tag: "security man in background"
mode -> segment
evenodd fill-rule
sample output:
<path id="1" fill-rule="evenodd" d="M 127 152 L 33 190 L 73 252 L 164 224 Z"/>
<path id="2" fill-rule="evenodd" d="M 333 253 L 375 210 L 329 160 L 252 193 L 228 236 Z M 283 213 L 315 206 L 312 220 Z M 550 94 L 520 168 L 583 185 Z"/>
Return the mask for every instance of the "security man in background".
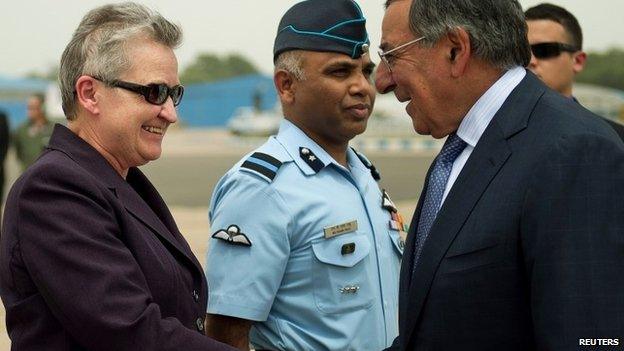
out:
<path id="1" fill-rule="evenodd" d="M 547 86 L 563 95 L 576 100 L 571 93 L 575 75 L 582 71 L 586 63 L 587 55 L 582 49 L 583 37 L 581 28 L 575 16 L 565 9 L 559 6 L 547 3 L 543 3 L 530 8 L 525 11 L 528 28 L 528 37 L 532 53 L 531 61 L 528 68 L 540 78 Z M 617 133 L 624 140 L 624 126 L 606 118 L 604 119 Z"/>
<path id="2" fill-rule="evenodd" d="M 282 122 L 278 134 L 236 164 L 217 184 L 210 205 L 212 236 L 207 256 L 207 277 L 210 289 L 206 330 L 209 336 L 247 351 L 250 343 L 258 350 L 382 350 L 398 335 L 398 279 L 405 229 L 396 208 L 385 191 L 380 190 L 375 180 L 380 175 L 366 158 L 349 147 L 349 141 L 365 130 L 376 96 L 370 79 L 374 68 L 368 52 L 369 42 L 361 9 L 352 0 L 308 0 L 294 5 L 284 15 L 279 25 L 274 47 L 274 82 L 280 98 L 285 118 Z"/>
<path id="3" fill-rule="evenodd" d="M 44 107 L 45 99 L 44 94 L 34 94 L 28 98 L 27 105 L 27 120 L 18 126 L 13 135 L 11 141 L 15 148 L 17 158 L 23 171 L 37 160 L 39 156 L 47 145 L 52 134 L 54 126 L 54 123 L 47 118 Z"/>

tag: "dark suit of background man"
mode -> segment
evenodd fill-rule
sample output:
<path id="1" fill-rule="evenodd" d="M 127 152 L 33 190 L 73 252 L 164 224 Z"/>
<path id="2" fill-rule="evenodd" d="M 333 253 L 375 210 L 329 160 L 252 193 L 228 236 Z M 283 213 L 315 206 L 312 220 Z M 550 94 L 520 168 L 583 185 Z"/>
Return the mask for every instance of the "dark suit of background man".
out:
<path id="1" fill-rule="evenodd" d="M 4 170 L 4 163 L 6 156 L 8 148 L 9 142 L 9 132 L 8 119 L 6 115 L 3 111 L 0 111 L 0 205 L 3 203 L 5 175 Z M 1 219 L 1 212 L 0 217 Z"/>
<path id="2" fill-rule="evenodd" d="M 572 89 L 575 75 L 582 71 L 586 63 L 587 55 L 582 49 L 583 37 L 581 28 L 576 18 L 570 12 L 563 8 L 552 4 L 545 3 L 530 8 L 525 12 L 528 28 L 528 39 L 531 46 L 532 56 L 528 68 L 541 79 L 547 86 L 569 98 L 573 98 Z M 624 140 L 624 126 L 611 120 L 605 119 L 620 136 Z"/>
<path id="3" fill-rule="evenodd" d="M 399 101 L 410 101 L 406 108 L 418 133 L 447 139 L 441 152 L 432 165 L 411 224 L 402 263 L 399 304 L 399 335 L 392 348 L 402 350 L 583 350 L 578 339 L 624 339 L 624 186 L 624 145 L 611 128 L 575 102 L 547 88 L 536 76 L 523 68 L 531 61 L 526 24 L 520 4 L 514 0 L 467 0 L 463 1 L 419 0 L 389 0 L 382 26 L 381 58 L 375 82 L 380 92 L 393 91 Z"/>

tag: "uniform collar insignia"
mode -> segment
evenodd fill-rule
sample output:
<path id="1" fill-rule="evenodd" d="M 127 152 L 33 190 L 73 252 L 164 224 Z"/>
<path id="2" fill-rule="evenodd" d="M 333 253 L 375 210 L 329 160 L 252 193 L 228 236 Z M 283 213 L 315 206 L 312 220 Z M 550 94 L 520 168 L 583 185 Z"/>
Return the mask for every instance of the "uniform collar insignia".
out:
<path id="1" fill-rule="evenodd" d="M 371 175 L 375 181 L 379 181 L 381 179 L 379 171 L 376 168 L 365 156 L 357 151 L 352 147 L 351 148 L 352 150 L 360 160 L 364 166 L 370 170 Z"/>
<path id="2" fill-rule="evenodd" d="M 309 148 L 303 147 L 299 147 L 299 152 L 300 156 L 309 167 L 314 170 L 314 172 L 318 173 L 319 171 L 325 167 L 325 165 Z"/>

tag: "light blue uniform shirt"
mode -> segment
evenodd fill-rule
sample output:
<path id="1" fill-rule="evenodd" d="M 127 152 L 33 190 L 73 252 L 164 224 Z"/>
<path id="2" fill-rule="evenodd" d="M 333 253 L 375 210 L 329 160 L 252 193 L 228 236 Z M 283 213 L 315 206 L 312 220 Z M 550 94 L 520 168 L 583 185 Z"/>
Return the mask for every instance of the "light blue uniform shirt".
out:
<path id="1" fill-rule="evenodd" d="M 213 232 L 237 226 L 237 230 L 249 239 L 251 246 L 237 245 L 212 237 L 207 256 L 207 276 L 209 288 L 208 313 L 231 316 L 255 321 L 250 332 L 251 343 L 256 349 L 290 350 L 380 350 L 389 346 L 398 334 L 398 292 L 400 261 L 402 254 L 399 232 L 390 227 L 391 212 L 382 207 L 382 194 L 370 171 L 354 151 L 349 148 L 347 156 L 348 169 L 340 165 L 326 152 L 292 123 L 284 120 L 278 133 L 255 151 L 270 155 L 283 163 L 278 167 L 256 159 L 252 161 L 276 172 L 273 179 L 242 166 L 249 156 L 240 161 L 217 184 L 210 205 L 211 228 Z M 357 221 L 357 229 L 326 239 L 324 228 Z M 323 162 L 317 173 L 304 159 L 301 149 Z"/>

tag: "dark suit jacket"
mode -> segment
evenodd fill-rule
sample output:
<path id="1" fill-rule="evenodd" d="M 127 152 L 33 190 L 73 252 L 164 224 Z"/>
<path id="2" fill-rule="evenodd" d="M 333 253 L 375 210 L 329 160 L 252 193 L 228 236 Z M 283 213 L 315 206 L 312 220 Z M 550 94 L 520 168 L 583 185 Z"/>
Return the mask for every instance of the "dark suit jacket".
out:
<path id="1" fill-rule="evenodd" d="M 146 177 L 136 168 L 131 168 L 125 181 L 98 152 L 67 128 L 57 125 L 48 147 L 42 157 L 20 177 L 11 190 L 7 201 L 1 242 L 0 275 L 2 299 L 6 309 L 7 328 L 14 350 L 232 350 L 203 335 L 203 324 L 207 300 L 207 286 L 203 271 L 177 227 L 166 205 Z"/>
<path id="2" fill-rule="evenodd" d="M 624 139 L 624 126 L 614 121 L 607 118 L 601 117 L 599 117 L 612 127 L 614 130 L 619 136 L 623 141 Z M 578 103 L 581 103 L 575 98 L 577 97 L 572 96 L 572 100 Z"/>
<path id="3" fill-rule="evenodd" d="M 0 204 L 2 203 L 4 192 L 5 173 L 4 172 L 4 163 L 6 156 L 9 144 L 9 133 L 8 118 L 4 112 L 0 111 Z"/>
<path id="4" fill-rule="evenodd" d="M 624 127 L 623 125 L 611 120 L 605 118 L 604 120 L 612 127 L 623 141 L 624 141 Z"/>
<path id="5" fill-rule="evenodd" d="M 393 347 L 402 350 L 579 350 L 579 338 L 619 338 L 620 346 L 624 339 L 624 145 L 612 129 L 578 104 L 549 90 L 533 75 L 527 72 L 527 76 L 511 94 L 485 131 L 458 177 L 438 214 L 425 243 L 419 263 L 412 277 L 414 240 L 424 192 L 415 212 L 406 245 L 401 274 L 400 299 L 400 334 Z"/>

